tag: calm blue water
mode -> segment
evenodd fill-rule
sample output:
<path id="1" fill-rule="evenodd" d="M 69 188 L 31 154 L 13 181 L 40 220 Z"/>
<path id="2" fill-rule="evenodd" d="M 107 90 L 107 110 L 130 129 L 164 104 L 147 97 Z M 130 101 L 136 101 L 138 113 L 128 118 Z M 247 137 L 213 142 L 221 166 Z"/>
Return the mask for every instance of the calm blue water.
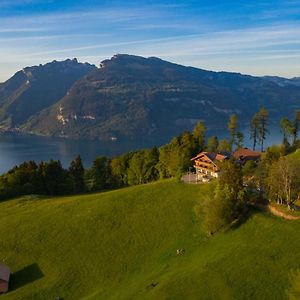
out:
<path id="1" fill-rule="evenodd" d="M 143 148 L 154 145 L 150 142 L 135 142 L 131 141 L 127 142 L 105 142 L 81 140 L 71 140 L 54 138 L 31 136 L 4 136 L 0 136 L 0 174 L 25 161 L 32 160 L 38 162 L 43 161 L 47 161 L 51 159 L 60 160 L 64 167 L 68 167 L 72 159 L 80 153 L 85 166 L 89 167 L 93 161 L 97 156 L 104 155 L 112 157 L 129 151 Z"/>
<path id="2" fill-rule="evenodd" d="M 76 155 L 80 154 L 86 167 L 89 167 L 94 159 L 99 155 L 114 156 L 130 151 L 140 149 L 147 147 L 154 146 L 156 142 L 150 141 L 139 141 L 117 142 L 108 142 L 77 140 L 71 140 L 55 138 L 28 136 L 0 136 L 0 173 L 5 172 L 14 166 L 26 161 L 31 160 L 38 162 L 42 161 L 47 161 L 51 159 L 60 159 L 64 167 L 68 167 L 70 162 Z M 266 146 L 281 142 L 282 137 L 278 129 L 273 128 L 266 142 Z M 249 139 L 249 133 L 245 129 L 245 146 L 250 147 L 253 145 Z M 220 132 L 218 133 L 212 133 L 218 135 L 220 139 L 225 137 L 226 133 L 224 132 Z M 158 146 L 162 143 L 158 143 Z"/>

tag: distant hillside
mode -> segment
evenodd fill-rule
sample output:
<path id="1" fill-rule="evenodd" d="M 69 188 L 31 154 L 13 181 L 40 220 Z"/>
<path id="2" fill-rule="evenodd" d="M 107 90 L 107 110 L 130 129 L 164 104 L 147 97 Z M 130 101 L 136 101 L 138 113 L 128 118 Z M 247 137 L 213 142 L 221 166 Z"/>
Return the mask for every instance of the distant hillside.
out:
<path id="1" fill-rule="evenodd" d="M 12 268 L 11 291 L 6 295 L 2 295 L 1 299 L 39 300 L 44 299 L 170 299 L 254 299 L 287 299 L 287 293 L 294 283 L 291 272 L 300 268 L 299 252 L 300 244 L 299 234 L 300 222 L 283 220 L 264 213 L 254 213 L 251 218 L 232 231 L 217 234 L 209 239 L 201 230 L 202 215 L 201 202 L 209 196 L 208 185 L 184 185 L 170 180 L 106 193 L 69 197 L 42 199 L 32 196 L 0 203 L 0 230 L 6 234 L 0 234 L 0 261 L 3 261 Z M 181 256 L 176 255 L 176 249 L 185 249 L 185 253 Z"/>
<path id="2" fill-rule="evenodd" d="M 284 87 L 285 86 L 296 86 L 300 87 L 300 77 L 295 77 L 290 79 L 274 76 L 267 76 L 263 77 L 275 83 L 280 86 Z"/>
<path id="3" fill-rule="evenodd" d="M 210 129 L 217 129 L 224 128 L 230 114 L 238 114 L 245 126 L 250 118 L 261 106 L 265 106 L 270 110 L 271 118 L 274 122 L 284 115 L 291 116 L 293 110 L 300 107 L 300 86 L 294 85 L 283 85 L 266 78 L 255 77 L 233 73 L 207 71 L 175 64 L 154 57 L 146 58 L 128 55 L 116 55 L 112 59 L 103 61 L 102 67 L 80 80 L 73 86 L 65 97 L 51 107 L 38 114 L 23 126 L 23 130 L 38 134 L 73 137 L 84 137 L 106 139 L 113 137 L 121 138 L 162 137 L 169 138 L 184 130 L 191 129 L 197 121 L 204 120 Z"/>
<path id="4" fill-rule="evenodd" d="M 275 123 L 283 116 L 291 117 L 295 109 L 300 108 L 300 91 L 299 78 L 289 79 L 274 77 L 256 77 L 234 73 L 205 71 L 200 69 L 178 65 L 153 57 L 148 58 L 120 54 L 102 62 L 100 68 L 70 60 L 63 62 L 55 62 L 39 67 L 26 68 L 0 86 L 0 124 L 3 129 L 15 129 L 19 131 L 41 135 L 77 138 L 106 139 L 114 138 L 139 140 L 145 138 L 163 142 L 183 131 L 191 129 L 199 119 L 205 121 L 208 128 L 212 130 L 223 130 L 226 126 L 229 116 L 234 113 L 238 115 L 242 125 L 247 126 L 251 117 L 261 106 L 269 108 L 271 123 Z"/>
<path id="5" fill-rule="evenodd" d="M 12 129 L 27 121 L 30 116 L 54 104 L 64 96 L 72 85 L 79 79 L 97 67 L 87 64 L 78 63 L 75 59 L 59 62 L 55 61 L 44 65 L 28 67 L 16 73 L 11 79 L 0 85 L 0 128 L 5 129 Z"/>

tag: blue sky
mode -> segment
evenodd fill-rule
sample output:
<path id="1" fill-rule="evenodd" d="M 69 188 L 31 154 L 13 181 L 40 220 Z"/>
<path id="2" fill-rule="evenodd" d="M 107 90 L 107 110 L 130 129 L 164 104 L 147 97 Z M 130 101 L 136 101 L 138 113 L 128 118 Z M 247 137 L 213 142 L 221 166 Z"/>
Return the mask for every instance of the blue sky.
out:
<path id="1" fill-rule="evenodd" d="M 300 76 L 300 0 L 288 0 L 234 1 L 230 0 L 166 1 L 147 1 L 53 0 L 0 0 L 0 81 L 6 80 L 18 70 L 24 67 L 56 60 L 76 57 L 81 61 L 87 61 L 99 65 L 99 62 L 117 53 L 126 53 L 145 56 L 157 56 L 178 63 L 217 71 L 221 70 L 238 72 L 256 75 L 276 75 L 288 77 Z"/>

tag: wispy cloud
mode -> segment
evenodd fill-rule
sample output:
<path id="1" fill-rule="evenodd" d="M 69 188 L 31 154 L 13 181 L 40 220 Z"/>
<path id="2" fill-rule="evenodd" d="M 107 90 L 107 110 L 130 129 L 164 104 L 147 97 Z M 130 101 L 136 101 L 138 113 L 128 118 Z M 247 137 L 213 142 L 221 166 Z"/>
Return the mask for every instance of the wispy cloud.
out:
<path id="1" fill-rule="evenodd" d="M 37 1 L 33 0 L 2 0 L 0 3 L 0 8 L 4 8 L 15 7 L 19 5 L 24 5 L 31 4 Z"/>
<path id="2" fill-rule="evenodd" d="M 74 39 L 101 38 L 105 38 L 110 36 L 110 34 L 108 33 L 104 33 L 102 34 L 66 34 L 46 35 L 37 35 L 29 36 L 13 37 L 1 38 L 0 36 L 0 43 L 3 42 L 9 43 L 10 42 L 22 42 L 27 41 L 27 42 L 47 40 L 54 41 L 52 40 L 70 39 Z"/>
<path id="3" fill-rule="evenodd" d="M 116 53 L 129 53 L 148 56 L 157 56 L 188 65 L 228 70 L 236 70 L 241 67 L 240 71 L 253 73 L 257 62 L 257 70 L 269 61 L 273 63 L 273 74 L 287 74 L 282 71 L 285 60 L 289 62 L 294 59 L 293 67 L 286 71 L 292 76 L 298 75 L 295 66 L 300 67 L 299 57 L 300 49 L 300 21 L 294 17 L 300 13 L 299 8 L 300 0 L 287 0 L 276 6 L 272 5 L 272 1 L 266 0 L 254 3 L 248 2 L 240 7 L 235 6 L 228 9 L 229 2 L 216 1 L 202 6 L 193 1 L 179 1 L 174 4 L 144 1 L 138 2 L 131 1 L 125 5 L 96 5 L 74 10 L 48 11 L 43 12 L 37 11 L 27 14 L 11 14 L 0 16 L 0 66 L 1 72 L 0 79 L 6 77 L 2 74 L 11 74 L 11 69 L 16 70 L 21 68 L 28 64 L 37 64 L 51 60 L 77 56 L 95 63 Z M 2 0 L 0 5 L 8 7 L 11 2 L 18 3 L 19 0 L 13 1 Z M 26 0 L 22 5 L 30 5 L 39 0 Z M 12 63 L 8 69 L 8 62 Z M 96 1 L 87 1 L 92 4 Z M 73 0 L 78 4 L 78 0 Z"/>
<path id="4" fill-rule="evenodd" d="M 27 28 L 0 28 L 0 33 L 22 33 L 39 32 L 45 31 L 48 29 L 44 28 L 29 27 Z"/>

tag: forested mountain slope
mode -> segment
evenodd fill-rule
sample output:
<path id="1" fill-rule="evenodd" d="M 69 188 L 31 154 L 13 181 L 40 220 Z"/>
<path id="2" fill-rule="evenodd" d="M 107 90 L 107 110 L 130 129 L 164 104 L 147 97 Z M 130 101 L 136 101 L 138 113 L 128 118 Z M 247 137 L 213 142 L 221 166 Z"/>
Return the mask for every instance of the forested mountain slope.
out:
<path id="1" fill-rule="evenodd" d="M 0 85 L 0 127 L 3 129 L 13 129 L 27 121 L 29 117 L 57 102 L 64 96 L 72 85 L 79 79 L 97 67 L 87 64 L 78 63 L 77 59 L 69 60 L 60 62 L 54 61 L 45 65 L 24 68 L 24 69 L 18 72 L 11 78 L 4 83 Z"/>

